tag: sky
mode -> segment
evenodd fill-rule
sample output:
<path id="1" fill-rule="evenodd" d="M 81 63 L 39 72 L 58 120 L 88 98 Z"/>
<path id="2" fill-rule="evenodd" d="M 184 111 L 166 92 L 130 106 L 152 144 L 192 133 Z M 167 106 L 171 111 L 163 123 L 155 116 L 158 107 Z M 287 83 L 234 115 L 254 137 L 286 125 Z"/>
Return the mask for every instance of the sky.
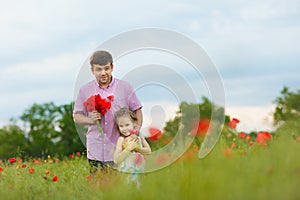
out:
<path id="1" fill-rule="evenodd" d="M 300 86 L 299 73 L 300 37 L 300 0 L 274 0 L 258 1 L 234 0 L 220 1 L 216 0 L 208 1 L 169 1 L 161 0 L 145 1 L 131 0 L 127 1 L 75 0 L 60 1 L 56 0 L 48 1 L 29 0 L 23 2 L 12 0 L 10 1 L 1 1 L 0 14 L 0 103 L 1 107 L 0 118 L 0 126 L 7 124 L 11 118 L 17 118 L 34 103 L 44 103 L 52 101 L 59 105 L 73 101 L 81 69 L 85 61 L 97 47 L 106 41 L 120 34 L 133 30 L 152 27 L 174 31 L 191 39 L 202 47 L 214 64 L 223 84 L 225 96 L 225 111 L 228 115 L 241 119 L 238 130 L 245 131 L 273 130 L 272 121 L 272 113 L 275 107 L 274 100 L 280 95 L 280 91 L 286 86 L 295 92 Z M 145 125 L 155 123 L 159 126 L 163 126 L 163 122 L 174 117 L 178 107 L 176 96 L 170 89 L 155 84 L 137 88 L 137 92 L 144 105 Z M 114 75 L 118 78 L 125 77 L 128 70 L 138 70 L 138 66 L 156 63 L 170 66 L 175 70 L 181 66 L 178 57 L 172 57 L 164 52 L 151 51 L 137 52 L 119 59 L 115 63 Z M 200 90 L 205 86 L 205 77 L 193 77 L 190 66 L 178 70 L 186 74 L 185 78 L 197 94 L 202 94 Z M 140 78 L 159 77 L 159 75 L 154 73 L 139 73 Z M 170 79 L 169 87 L 175 88 L 177 84 Z M 160 78 L 165 79 L 167 75 Z"/>

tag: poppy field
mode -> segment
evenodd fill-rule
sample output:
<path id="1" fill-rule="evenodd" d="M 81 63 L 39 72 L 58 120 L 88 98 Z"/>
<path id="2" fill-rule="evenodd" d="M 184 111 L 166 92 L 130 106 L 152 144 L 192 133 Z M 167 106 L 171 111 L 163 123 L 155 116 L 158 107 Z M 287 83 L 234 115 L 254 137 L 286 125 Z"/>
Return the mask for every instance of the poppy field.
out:
<path id="1" fill-rule="evenodd" d="M 56 158 L 49 155 L 46 159 L 34 158 L 23 159 L 16 157 L 0 161 L 0 191 L 1 199 L 124 199 L 124 197 L 132 199 L 251 199 L 300 199 L 300 159 L 299 155 L 300 149 L 300 137 L 293 137 L 287 133 L 273 134 L 264 131 L 253 134 L 235 131 L 237 119 L 232 119 L 229 124 L 229 128 L 222 135 L 211 153 L 203 159 L 198 158 L 199 147 L 193 143 L 188 150 L 174 163 L 160 170 L 139 175 L 141 185 L 139 189 L 134 185 L 128 184 L 128 174 L 123 173 L 112 170 L 105 173 L 99 173 L 90 177 L 89 166 L 84 152 L 76 152 L 61 159 Z"/>

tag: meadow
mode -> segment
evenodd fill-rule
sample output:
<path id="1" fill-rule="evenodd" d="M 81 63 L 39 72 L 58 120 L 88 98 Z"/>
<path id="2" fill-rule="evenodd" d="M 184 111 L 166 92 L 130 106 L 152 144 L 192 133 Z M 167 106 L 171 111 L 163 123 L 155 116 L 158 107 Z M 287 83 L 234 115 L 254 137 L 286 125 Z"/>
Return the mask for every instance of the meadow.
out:
<path id="1" fill-rule="evenodd" d="M 133 185 L 127 183 L 127 174 L 121 173 L 103 173 L 90 177 L 89 168 L 85 155 L 78 152 L 59 160 L 49 155 L 46 160 L 12 158 L 7 161 L 0 161 L 0 199 L 231 199 L 300 199 L 300 159 L 299 155 L 300 149 L 300 141 L 287 135 L 282 134 L 265 143 L 261 144 L 241 145 L 242 140 L 234 142 L 238 145 L 229 146 L 227 140 L 221 137 L 212 152 L 202 160 L 197 157 L 198 148 L 194 145 L 179 159 L 171 165 L 161 170 L 140 175 L 141 181 L 141 186 L 139 190 Z"/>

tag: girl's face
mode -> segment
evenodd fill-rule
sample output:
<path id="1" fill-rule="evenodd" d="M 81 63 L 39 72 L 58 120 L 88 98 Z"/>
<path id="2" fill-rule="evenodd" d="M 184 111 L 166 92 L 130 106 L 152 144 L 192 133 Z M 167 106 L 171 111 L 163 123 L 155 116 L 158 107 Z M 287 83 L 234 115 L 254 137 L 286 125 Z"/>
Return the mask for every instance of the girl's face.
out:
<path id="1" fill-rule="evenodd" d="M 120 117 L 118 120 L 118 125 L 120 133 L 125 136 L 129 136 L 130 134 L 130 130 L 133 130 L 134 128 L 134 124 L 130 118 L 131 117 L 123 116 L 125 117 Z"/>

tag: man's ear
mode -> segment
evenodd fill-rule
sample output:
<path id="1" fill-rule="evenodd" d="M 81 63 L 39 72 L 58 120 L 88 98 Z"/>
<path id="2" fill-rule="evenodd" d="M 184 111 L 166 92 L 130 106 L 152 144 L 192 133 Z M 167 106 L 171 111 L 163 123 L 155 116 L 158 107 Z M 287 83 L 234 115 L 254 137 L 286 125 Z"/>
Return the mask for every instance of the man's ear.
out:
<path id="1" fill-rule="evenodd" d="M 113 72 L 114 66 L 114 65 L 115 64 L 111 63 L 111 68 Z"/>
<path id="2" fill-rule="evenodd" d="M 90 69 L 92 73 L 93 74 L 94 74 L 93 70 L 93 66 L 91 66 Z"/>

